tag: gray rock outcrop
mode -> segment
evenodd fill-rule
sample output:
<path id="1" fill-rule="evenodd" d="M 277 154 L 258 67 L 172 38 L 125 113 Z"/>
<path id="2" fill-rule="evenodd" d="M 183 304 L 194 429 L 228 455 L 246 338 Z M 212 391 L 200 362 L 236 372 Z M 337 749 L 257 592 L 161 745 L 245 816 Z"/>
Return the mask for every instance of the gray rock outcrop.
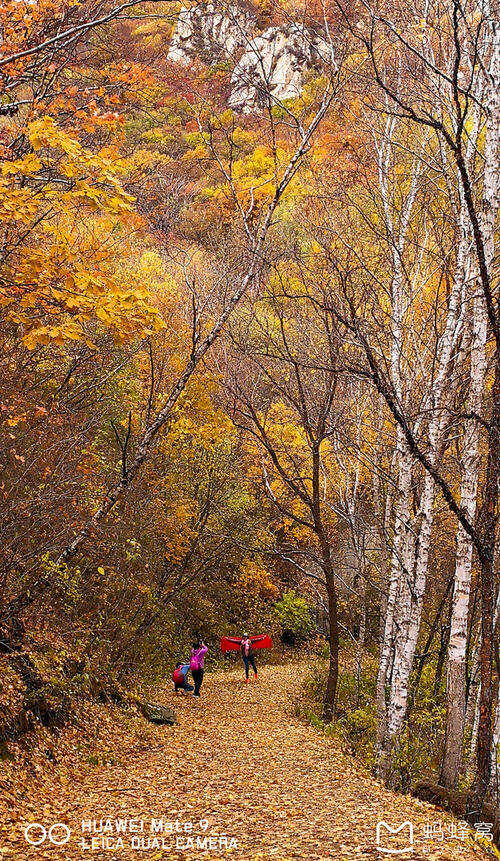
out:
<path id="1" fill-rule="evenodd" d="M 229 58 L 233 61 L 229 106 L 233 109 L 245 113 L 252 113 L 264 108 L 270 97 L 272 105 L 300 96 L 307 70 L 330 58 L 330 48 L 326 42 L 301 24 L 292 23 L 286 28 L 271 27 L 259 32 L 255 17 L 234 5 L 221 8 L 212 3 L 181 10 L 168 53 L 168 59 L 185 65 L 197 58 L 211 65 Z"/>

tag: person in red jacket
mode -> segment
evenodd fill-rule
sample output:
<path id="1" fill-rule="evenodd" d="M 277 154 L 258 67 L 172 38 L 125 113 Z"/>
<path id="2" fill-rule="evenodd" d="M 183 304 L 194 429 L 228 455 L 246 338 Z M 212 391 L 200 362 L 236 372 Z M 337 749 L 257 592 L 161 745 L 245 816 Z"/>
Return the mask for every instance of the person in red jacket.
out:
<path id="1" fill-rule="evenodd" d="M 245 633 L 242 639 L 240 648 L 245 667 L 246 684 L 249 680 L 249 669 L 251 665 L 252 667 L 255 679 L 257 679 L 257 671 L 252 643 L 249 635 Z"/>

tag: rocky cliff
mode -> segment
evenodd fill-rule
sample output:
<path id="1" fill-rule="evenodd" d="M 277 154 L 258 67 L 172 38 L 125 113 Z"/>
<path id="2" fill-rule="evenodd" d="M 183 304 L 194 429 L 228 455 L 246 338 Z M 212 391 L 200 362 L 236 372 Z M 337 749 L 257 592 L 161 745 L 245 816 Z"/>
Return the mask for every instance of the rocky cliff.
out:
<path id="1" fill-rule="evenodd" d="M 181 10 L 168 53 L 168 60 L 186 64 L 197 58 L 207 63 L 214 63 L 229 58 L 233 64 L 229 106 L 244 113 L 256 112 L 266 104 L 269 94 L 273 103 L 296 97 L 301 93 L 305 72 L 329 57 L 329 47 L 324 40 L 300 23 L 290 23 L 286 28 L 273 26 L 260 31 L 254 14 L 235 5 L 222 8 L 208 2 L 191 8 Z"/>

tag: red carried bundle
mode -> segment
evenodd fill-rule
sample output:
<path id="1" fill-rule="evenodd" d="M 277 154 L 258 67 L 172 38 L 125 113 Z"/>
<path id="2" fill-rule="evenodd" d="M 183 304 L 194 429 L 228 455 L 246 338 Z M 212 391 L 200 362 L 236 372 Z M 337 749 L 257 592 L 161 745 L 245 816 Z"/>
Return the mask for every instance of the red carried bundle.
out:
<path id="1" fill-rule="evenodd" d="M 260 635 L 258 636 L 253 636 L 249 638 L 252 644 L 252 649 L 272 648 L 273 644 L 270 635 Z M 239 650 L 241 647 L 241 638 L 222 637 L 220 644 L 222 652 L 225 653 L 232 650 Z"/>

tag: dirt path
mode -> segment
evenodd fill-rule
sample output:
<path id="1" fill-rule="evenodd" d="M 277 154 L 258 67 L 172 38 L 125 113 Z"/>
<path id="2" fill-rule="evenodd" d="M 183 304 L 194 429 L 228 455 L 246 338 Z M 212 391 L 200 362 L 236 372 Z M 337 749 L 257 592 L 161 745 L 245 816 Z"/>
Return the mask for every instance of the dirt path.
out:
<path id="1" fill-rule="evenodd" d="M 114 735 L 115 723 L 97 728 L 117 757 L 114 763 L 58 770 L 65 782 L 39 786 L 38 798 L 27 793 L 13 804 L 0 858 L 95 859 L 123 861 L 130 859 L 279 859 L 358 859 L 391 858 L 376 851 L 376 827 L 379 819 L 395 827 L 409 819 L 414 827 L 413 859 L 467 859 L 486 857 L 481 848 L 462 838 L 450 839 L 448 825 L 452 820 L 429 805 L 385 791 L 356 762 L 342 754 L 332 741 L 296 720 L 290 713 L 292 696 L 297 686 L 297 668 L 292 666 L 263 668 L 257 684 L 242 685 L 242 672 L 206 675 L 202 700 L 179 696 L 175 700 L 179 726 L 154 728 L 140 718 L 133 718 Z M 72 832 L 69 842 L 57 848 L 47 840 L 38 847 L 28 847 L 23 834 L 27 822 L 66 823 Z M 117 834 L 115 819 L 141 819 L 143 830 Z M 431 840 L 424 837 L 425 825 L 442 820 L 444 839 Z M 111 819 L 113 830 L 96 833 L 82 832 L 82 821 L 95 820 L 97 829 Z M 151 834 L 151 819 L 163 820 L 163 834 Z M 181 828 L 192 826 L 194 831 L 169 833 L 170 822 Z M 175 698 L 167 688 L 159 699 L 168 704 Z M 64 830 L 52 832 L 55 839 L 64 838 Z M 35 828 L 31 833 L 33 840 L 43 833 Z M 384 846 L 397 845 L 383 835 Z M 102 847 L 102 836 L 107 837 L 107 848 Z"/>

